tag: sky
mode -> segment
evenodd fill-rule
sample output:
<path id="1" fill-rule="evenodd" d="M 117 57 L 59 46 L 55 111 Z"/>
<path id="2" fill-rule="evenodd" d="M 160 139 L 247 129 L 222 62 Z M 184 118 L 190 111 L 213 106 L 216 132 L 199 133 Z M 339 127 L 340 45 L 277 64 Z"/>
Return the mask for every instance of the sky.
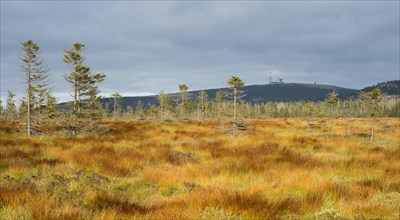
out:
<path id="1" fill-rule="evenodd" d="M 384 81 L 399 79 L 400 42 L 400 1 L 185 1 L 31 1 L 2 1 L 0 19 L 1 73 L 0 92 L 4 103 L 8 90 L 12 90 L 19 98 L 25 94 L 26 86 L 23 82 L 23 74 L 18 67 L 21 63 L 18 57 L 22 53 L 21 43 L 31 39 L 41 47 L 40 56 L 50 70 L 51 86 L 53 93 L 59 101 L 71 100 L 71 86 L 62 77 L 70 72 L 62 61 L 63 49 L 70 49 L 73 43 L 78 42 L 86 45 L 83 54 L 86 58 L 85 64 L 95 72 L 101 72 L 107 75 L 105 81 L 100 84 L 101 95 L 106 97 L 117 91 L 124 96 L 150 95 L 157 94 L 161 91 L 177 93 L 179 84 L 186 84 L 190 90 L 198 90 L 224 87 L 228 78 L 233 75 L 240 76 L 246 85 L 269 83 L 268 72 L 271 71 L 274 82 L 283 77 L 283 82 L 322 83 L 357 89 Z"/>

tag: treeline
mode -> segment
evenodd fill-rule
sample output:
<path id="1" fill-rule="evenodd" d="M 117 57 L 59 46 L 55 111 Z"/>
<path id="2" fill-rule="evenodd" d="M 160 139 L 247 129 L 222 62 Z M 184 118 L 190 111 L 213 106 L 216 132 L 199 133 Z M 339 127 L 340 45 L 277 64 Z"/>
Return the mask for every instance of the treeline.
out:
<path id="1" fill-rule="evenodd" d="M 366 92 L 370 92 L 374 89 L 377 88 L 381 90 L 381 92 L 390 95 L 395 95 L 399 96 L 400 94 L 400 80 L 391 80 L 393 81 L 388 81 L 379 83 L 376 85 L 369 86 L 362 89 L 362 91 Z"/>
<path id="2" fill-rule="evenodd" d="M 58 131 L 71 135 L 86 132 L 103 133 L 102 129 L 97 121 L 111 117 L 114 121 L 123 119 L 150 120 L 155 122 L 192 121 L 202 121 L 207 118 L 212 118 L 230 124 L 229 130 L 236 136 L 239 130 L 245 130 L 244 119 L 253 118 L 304 118 L 307 122 L 309 129 L 317 123 L 323 130 L 328 119 L 331 123 L 330 127 L 333 133 L 335 118 L 348 118 L 349 127 L 353 118 L 371 118 L 371 123 L 377 117 L 400 117 L 400 102 L 398 97 L 382 94 L 379 88 L 367 92 L 361 91 L 358 97 L 352 99 L 340 100 L 336 90 L 329 94 L 324 101 L 311 102 L 301 101 L 280 103 L 276 102 L 270 102 L 263 104 L 253 104 L 242 101 L 245 94 L 240 90 L 245 84 L 238 76 L 233 76 L 227 80 L 228 88 L 217 91 L 214 98 L 210 99 L 205 91 L 201 91 L 194 97 L 189 97 L 189 87 L 184 84 L 178 85 L 179 95 L 172 95 L 161 92 L 158 96 L 158 104 L 146 106 L 140 100 L 135 106 L 122 108 L 121 101 L 122 96 L 117 92 L 112 95 L 113 101 L 102 105 L 99 84 L 105 80 L 106 74 L 93 72 L 90 67 L 85 65 L 85 58 L 82 54 L 85 45 L 78 43 L 73 44 L 71 49 L 63 49 L 63 61 L 70 71 L 63 76 L 70 85 L 70 89 L 73 100 L 62 107 L 58 106 L 49 85 L 49 70 L 39 56 L 40 50 L 38 45 L 29 40 L 23 43 L 20 69 L 24 74 L 24 81 L 26 85 L 26 95 L 20 100 L 17 108 L 14 92 L 9 91 L 4 109 L 0 99 L 0 115 L 2 121 L 8 121 L 14 130 L 28 134 L 26 135 L 47 133 L 56 127 Z"/>
<path id="3" fill-rule="evenodd" d="M 122 110 L 121 100 L 122 96 L 117 93 L 113 94 L 113 103 L 108 103 L 101 105 L 97 108 L 97 112 L 91 114 L 95 118 L 102 119 L 107 118 L 145 120 L 161 121 L 165 120 L 169 121 L 184 120 L 200 120 L 207 118 L 223 119 L 229 117 L 232 113 L 232 100 L 223 95 L 228 91 L 218 91 L 215 99 L 209 99 L 205 92 L 199 92 L 195 101 L 191 100 L 185 100 L 183 106 L 177 97 L 161 92 L 158 97 L 159 105 L 145 106 L 142 101 L 138 101 L 135 106 L 128 106 Z M 270 102 L 262 104 L 255 104 L 238 101 L 237 106 L 238 115 L 244 118 L 322 118 L 330 117 L 332 110 L 336 117 L 345 118 L 362 118 L 369 117 L 371 109 L 368 102 L 360 96 L 356 99 L 339 100 L 333 110 L 330 105 L 326 100 L 314 102 L 307 101 L 285 102 Z M 4 107 L 0 107 L 1 114 L 3 118 L 16 119 L 26 118 L 27 106 L 25 97 L 18 101 L 14 98 L 15 94 L 9 91 L 6 103 Z M 379 110 L 376 117 L 400 117 L 400 99 L 397 97 L 383 95 L 377 103 Z M 39 105 L 37 111 L 41 118 L 46 116 L 49 118 L 59 117 L 69 115 L 69 106 L 73 105 L 73 102 L 68 103 L 67 108 L 57 108 L 55 98 L 48 98 L 47 105 Z M 185 95 L 185 99 L 189 99 Z"/>
<path id="4" fill-rule="evenodd" d="M 140 100 L 133 106 L 128 106 L 122 110 L 121 100 L 117 97 L 117 118 L 123 118 L 157 120 L 164 120 L 167 114 L 167 119 L 174 120 L 178 120 L 182 119 L 189 120 L 196 120 L 204 118 L 223 118 L 230 115 L 232 111 L 232 100 L 223 95 L 229 91 L 225 90 L 217 93 L 216 99 L 210 99 L 205 92 L 200 91 L 194 99 L 185 101 L 183 107 L 179 99 L 174 95 L 160 93 L 159 100 L 161 99 L 163 103 L 163 110 L 161 110 L 159 104 L 155 105 L 146 106 Z M 240 100 L 237 105 L 239 115 L 243 118 L 282 118 L 329 117 L 332 110 L 337 117 L 342 117 L 363 118 L 368 117 L 371 109 L 366 99 L 359 96 L 358 98 L 342 100 L 339 99 L 333 111 L 326 100 L 313 102 L 309 101 L 275 102 L 269 102 L 262 104 L 247 103 Z M 378 102 L 379 110 L 376 117 L 400 117 L 400 101 L 399 97 L 389 96 L 382 94 Z M 114 102 L 104 104 L 106 115 L 109 108 L 109 116 L 114 117 Z M 169 110 L 161 116 L 161 111 L 165 112 L 165 109 Z"/>
<path id="5" fill-rule="evenodd" d="M 233 135 L 236 135 L 235 130 L 245 126 L 243 119 L 256 118 L 304 118 L 307 122 L 309 131 L 312 126 L 317 126 L 323 129 L 329 127 L 332 132 L 334 132 L 335 122 L 335 118 L 347 118 L 347 122 L 348 126 L 347 133 L 351 134 L 351 125 L 354 118 L 371 118 L 371 142 L 373 138 L 374 119 L 378 117 L 400 117 L 400 101 L 399 97 L 386 95 L 381 93 L 380 89 L 375 89 L 369 92 L 360 92 L 357 98 L 342 100 L 338 98 L 339 94 L 335 91 L 328 94 L 324 101 L 313 102 L 309 101 L 287 102 L 283 103 L 271 102 L 263 104 L 254 104 L 242 102 L 241 98 L 246 95 L 239 88 L 245 84 L 236 76 L 232 76 L 226 83 L 231 86 L 230 89 L 217 91 L 215 99 L 209 99 L 207 95 L 204 91 L 200 91 L 195 99 L 189 99 L 187 91 L 190 88 L 184 84 L 177 86 L 180 90 L 180 99 L 162 92 L 158 96 L 159 106 L 152 105 L 146 109 L 140 100 L 134 108 L 130 106 L 123 110 L 121 107 L 121 96 L 115 94 L 112 115 L 114 120 L 123 119 L 151 120 L 161 122 L 194 120 L 201 121 L 207 118 L 212 118 L 232 124 Z M 108 105 L 105 109 L 109 109 Z"/>

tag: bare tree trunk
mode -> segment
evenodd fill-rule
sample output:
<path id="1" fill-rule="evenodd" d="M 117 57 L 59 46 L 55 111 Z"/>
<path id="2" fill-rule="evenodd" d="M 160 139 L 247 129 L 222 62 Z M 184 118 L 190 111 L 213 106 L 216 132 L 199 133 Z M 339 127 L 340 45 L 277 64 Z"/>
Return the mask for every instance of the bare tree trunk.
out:
<path id="1" fill-rule="evenodd" d="M 116 121 L 117 113 L 117 98 L 118 97 L 114 96 L 114 123 Z"/>
<path id="2" fill-rule="evenodd" d="M 352 108 L 352 103 L 350 99 L 349 104 L 348 108 L 349 107 L 348 111 L 347 124 L 347 130 L 346 134 L 349 135 L 350 135 L 351 131 L 351 122 L 350 117 L 353 117 L 351 116 L 352 110 L 351 112 Z"/>
<path id="3" fill-rule="evenodd" d="M 27 73 L 28 85 L 27 91 L 28 95 L 27 102 L 27 136 L 30 137 L 31 135 L 31 71 L 30 58 L 29 56 L 28 65 L 28 69 Z"/>
<path id="4" fill-rule="evenodd" d="M 236 110 L 237 94 L 237 89 L 238 88 L 234 87 L 234 102 L 233 117 L 233 134 L 236 138 L 237 133 L 236 135 Z"/>
<path id="5" fill-rule="evenodd" d="M 208 98 L 205 102 L 204 108 L 203 117 L 207 118 L 208 115 L 207 114 L 208 100 Z"/>
<path id="6" fill-rule="evenodd" d="M 181 116 L 181 120 L 185 118 L 184 113 L 184 108 L 185 98 L 183 92 L 181 95 L 182 102 L 181 105 L 181 115 L 180 118 Z"/>
<path id="7" fill-rule="evenodd" d="M 334 133 L 334 125 L 335 127 L 334 118 L 334 107 L 332 107 L 332 111 L 331 115 L 332 113 L 331 117 L 332 123 L 331 128 L 331 132 Z"/>
<path id="8" fill-rule="evenodd" d="M 77 85 L 78 83 L 76 79 L 75 80 L 74 91 L 74 95 L 73 112 L 73 127 L 74 127 L 72 131 L 73 135 L 76 135 L 77 119 L 76 115 L 77 113 Z"/>
<path id="9" fill-rule="evenodd" d="M 347 118 L 347 130 L 346 134 L 349 135 L 350 135 L 351 131 L 351 123 L 350 118 Z"/>
<path id="10" fill-rule="evenodd" d="M 372 142 L 374 138 L 374 117 L 372 117 L 371 122 L 371 133 L 370 142 Z"/>
<path id="11" fill-rule="evenodd" d="M 219 122 L 220 120 L 220 110 L 221 106 L 220 108 L 220 103 L 217 103 L 217 117 Z"/>
<path id="12" fill-rule="evenodd" d="M 77 97 L 78 103 L 77 107 L 78 113 L 78 117 L 81 117 L 81 104 L 82 106 L 80 91 L 78 88 L 77 93 Z"/>
<path id="13" fill-rule="evenodd" d="M 201 98 L 201 102 L 200 115 L 200 121 L 204 120 L 203 119 L 203 115 L 204 105 L 204 98 L 202 94 Z"/>

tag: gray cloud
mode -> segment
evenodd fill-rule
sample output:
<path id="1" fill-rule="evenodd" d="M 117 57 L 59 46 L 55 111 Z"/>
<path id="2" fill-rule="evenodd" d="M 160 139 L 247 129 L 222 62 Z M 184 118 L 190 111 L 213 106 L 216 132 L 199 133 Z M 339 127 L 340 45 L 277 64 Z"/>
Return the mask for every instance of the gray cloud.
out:
<path id="1" fill-rule="evenodd" d="M 282 77 L 288 82 L 319 82 L 354 88 L 359 88 L 382 81 L 399 79 L 399 2 L 356 2 L 221 2 L 97 2 L 89 1 L 83 2 L 69 1 L 52 2 L 44 1 L 8 2 L 1 1 L 1 94 L 4 101 L 7 90 L 12 90 L 21 96 L 24 90 L 21 75 L 17 68 L 21 42 L 31 39 L 39 44 L 42 50 L 41 56 L 49 66 L 51 70 L 53 90 L 60 100 L 68 99 L 69 86 L 61 77 L 69 71 L 62 62 L 62 49 L 69 49 L 74 42 L 87 44 L 84 54 L 87 58 L 87 63 L 94 71 L 107 73 L 107 80 L 101 85 L 102 95 L 108 95 L 115 91 L 119 91 L 124 95 L 140 95 L 155 94 L 162 90 L 169 92 L 177 91 L 177 84 L 185 83 L 192 89 L 201 89 L 221 87 L 230 75 L 236 74 L 242 77 L 247 84 L 262 84 L 268 81 L 266 72 L 271 67 L 274 71 L 275 78 Z"/>

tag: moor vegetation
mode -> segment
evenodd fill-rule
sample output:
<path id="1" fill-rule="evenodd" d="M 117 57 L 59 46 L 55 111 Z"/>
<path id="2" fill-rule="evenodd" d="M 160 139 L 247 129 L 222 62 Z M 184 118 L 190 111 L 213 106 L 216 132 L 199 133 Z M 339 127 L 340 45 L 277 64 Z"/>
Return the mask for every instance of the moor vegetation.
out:
<path id="1" fill-rule="evenodd" d="M 347 134 L 347 119 L 336 119 L 335 133 L 318 129 L 307 130 L 307 121 L 300 119 L 246 119 L 247 131 L 235 138 L 226 133 L 226 126 L 215 120 L 179 122 L 163 124 L 146 121 L 120 121 L 104 120 L 97 122 L 108 131 L 105 135 L 81 134 L 71 137 L 56 135 L 36 136 L 28 138 L 21 134 L 9 134 L 9 124 L 3 121 L 0 128 L 0 219 L 221 219 L 395 219 L 399 217 L 400 201 L 400 162 L 399 119 L 379 119 L 375 121 L 377 131 L 374 142 L 369 141 L 370 119 L 354 119 L 353 134 Z"/>

